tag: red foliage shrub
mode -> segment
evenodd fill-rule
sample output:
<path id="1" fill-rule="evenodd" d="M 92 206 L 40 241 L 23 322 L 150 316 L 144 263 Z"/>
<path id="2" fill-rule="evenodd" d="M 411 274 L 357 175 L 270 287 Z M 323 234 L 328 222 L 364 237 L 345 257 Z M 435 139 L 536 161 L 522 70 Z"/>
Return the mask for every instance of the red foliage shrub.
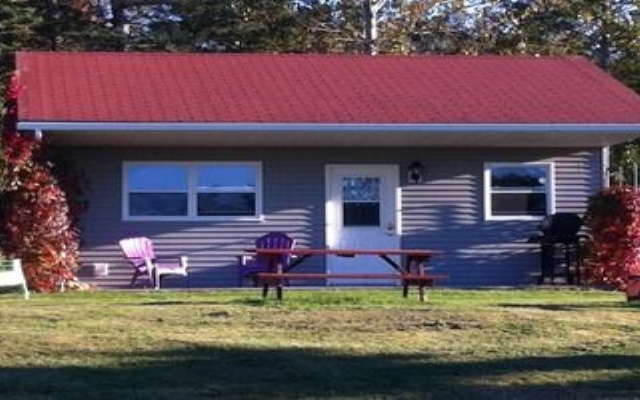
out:
<path id="1" fill-rule="evenodd" d="M 15 122 L 17 83 L 13 78 L 8 95 L 3 135 L 4 145 L 4 186 L 2 196 L 2 247 L 5 254 L 22 259 L 23 266 L 29 286 L 36 291 L 51 292 L 59 290 L 63 282 L 74 279 L 77 266 L 79 236 L 70 219 L 66 196 L 54 174 L 50 163 L 45 159 L 41 145 L 33 136 L 23 136 L 16 131 Z"/>
<path id="2" fill-rule="evenodd" d="M 640 191 L 636 188 L 628 186 L 616 186 L 603 190 L 590 198 L 588 209 L 585 216 L 585 222 L 590 231 L 592 239 L 591 247 L 587 262 L 588 267 L 587 274 L 591 282 L 612 285 L 620 289 L 625 289 L 630 276 L 640 276 Z"/>

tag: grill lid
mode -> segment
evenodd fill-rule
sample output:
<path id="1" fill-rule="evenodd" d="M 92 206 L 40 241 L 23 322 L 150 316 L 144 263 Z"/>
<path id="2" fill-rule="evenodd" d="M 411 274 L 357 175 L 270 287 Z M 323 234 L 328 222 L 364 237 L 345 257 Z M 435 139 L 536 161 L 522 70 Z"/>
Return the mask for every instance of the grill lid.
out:
<path id="1" fill-rule="evenodd" d="M 572 213 L 558 213 L 552 214 L 544 218 L 539 227 L 540 231 L 546 236 L 565 237 L 571 237 L 576 236 L 582 227 L 583 223 L 583 219 L 578 214 Z"/>

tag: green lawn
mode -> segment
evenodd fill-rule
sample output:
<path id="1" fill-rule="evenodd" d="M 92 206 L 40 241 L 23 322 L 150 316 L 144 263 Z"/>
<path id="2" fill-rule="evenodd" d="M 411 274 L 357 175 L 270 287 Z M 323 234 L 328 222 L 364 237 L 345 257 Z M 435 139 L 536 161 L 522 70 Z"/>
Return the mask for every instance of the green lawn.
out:
<path id="1" fill-rule="evenodd" d="M 404 300 L 396 290 L 302 291 L 288 290 L 283 304 L 261 300 L 258 291 L 126 292 L 69 293 L 53 295 L 36 295 L 29 301 L 22 300 L 19 294 L 0 294 L 0 397 L 4 399 L 214 399 L 273 398 L 308 399 L 624 399 L 640 398 L 640 307 L 627 304 L 623 294 L 594 290 L 435 290 L 423 304 L 413 296 Z"/>

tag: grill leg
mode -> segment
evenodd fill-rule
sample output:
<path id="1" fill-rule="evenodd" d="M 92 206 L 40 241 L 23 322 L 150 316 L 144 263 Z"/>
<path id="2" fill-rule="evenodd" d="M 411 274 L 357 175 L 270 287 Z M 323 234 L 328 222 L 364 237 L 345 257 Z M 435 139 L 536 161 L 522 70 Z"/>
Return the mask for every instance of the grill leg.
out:
<path id="1" fill-rule="evenodd" d="M 550 278 L 552 284 L 554 280 L 555 260 L 555 247 L 553 243 L 545 242 L 541 242 L 541 274 L 538 283 L 543 284 L 546 278 Z"/>

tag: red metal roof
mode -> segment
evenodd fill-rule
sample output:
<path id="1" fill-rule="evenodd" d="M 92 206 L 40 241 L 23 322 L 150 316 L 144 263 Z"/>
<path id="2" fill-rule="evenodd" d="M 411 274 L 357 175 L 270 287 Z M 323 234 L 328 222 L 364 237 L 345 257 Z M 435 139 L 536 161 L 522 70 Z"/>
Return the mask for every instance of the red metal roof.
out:
<path id="1" fill-rule="evenodd" d="M 617 124 L 640 123 L 640 97 L 585 59 L 577 57 L 553 58 L 521 56 L 391 56 L 232 54 L 20 52 L 16 57 L 22 89 L 19 100 L 19 120 L 37 122 L 77 122 L 242 123 L 471 124 Z"/>

